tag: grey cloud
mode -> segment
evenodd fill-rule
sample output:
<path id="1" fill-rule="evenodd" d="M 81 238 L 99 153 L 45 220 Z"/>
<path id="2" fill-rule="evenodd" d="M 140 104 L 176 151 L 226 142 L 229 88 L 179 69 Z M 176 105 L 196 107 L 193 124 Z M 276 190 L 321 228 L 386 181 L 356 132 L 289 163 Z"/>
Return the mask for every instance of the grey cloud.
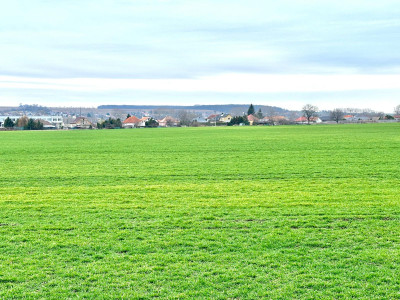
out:
<path id="1" fill-rule="evenodd" d="M 62 77 L 141 77 L 148 78 L 171 77 L 186 78 L 227 71 L 234 72 L 252 71 L 270 73 L 295 73 L 302 72 L 309 73 L 316 69 L 329 68 L 335 66 L 380 73 L 382 66 L 398 65 L 398 54 L 393 50 L 400 44 L 396 38 L 399 27 L 392 11 L 389 18 L 384 18 L 387 9 L 378 8 L 375 12 L 362 8 L 360 13 L 327 3 L 332 11 L 318 5 L 303 7 L 296 12 L 296 1 L 292 2 L 294 7 L 283 10 L 283 5 L 271 5 L 271 13 L 263 2 L 251 1 L 256 8 L 252 10 L 239 1 L 233 1 L 236 8 L 242 5 L 244 12 L 234 11 L 232 7 L 225 3 L 227 10 L 233 10 L 233 15 L 247 17 L 236 20 L 227 14 L 212 12 L 206 16 L 204 6 L 199 6 L 202 10 L 196 18 L 189 7 L 182 6 L 184 2 L 174 1 L 162 4 L 161 8 L 171 8 L 165 13 L 159 8 L 150 6 L 140 1 L 138 5 L 127 2 L 116 2 L 124 6 L 110 5 L 110 14 L 88 4 L 82 6 L 86 14 L 92 9 L 100 15 L 91 14 L 88 18 L 66 26 L 53 16 L 44 16 L 35 32 L 29 29 L 30 38 L 26 38 L 22 29 L 12 37 L 9 33 L 3 47 L 3 52 L 10 49 L 6 60 L 0 61 L 5 75 L 18 73 L 44 75 Z M 77 3 L 63 6 L 74 8 L 65 15 L 68 22 L 76 19 Z M 241 52 L 245 47 L 261 52 L 252 58 L 241 57 Z M 274 61 L 261 53 L 271 51 L 283 54 L 281 59 Z M 54 29 L 42 29 L 46 22 L 54 21 Z M 7 48 L 7 44 L 19 47 L 20 56 L 14 54 L 13 48 Z M 46 11 L 61 11 L 60 7 L 54 4 Z M 284 12 L 285 17 L 277 17 L 272 14 L 280 11 Z M 210 10 L 214 6 L 208 3 Z M 248 18 L 254 13 L 254 19 Z M 181 6 L 184 13 L 179 13 Z M 265 10 L 265 18 L 261 17 Z"/>

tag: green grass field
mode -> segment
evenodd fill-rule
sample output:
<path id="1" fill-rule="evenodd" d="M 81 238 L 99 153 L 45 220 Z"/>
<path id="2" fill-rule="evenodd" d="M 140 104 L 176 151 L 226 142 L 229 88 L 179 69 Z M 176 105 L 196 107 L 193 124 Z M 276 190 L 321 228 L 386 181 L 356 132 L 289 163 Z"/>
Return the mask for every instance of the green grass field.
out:
<path id="1" fill-rule="evenodd" d="M 400 298 L 400 123 L 357 125 L 149 129 L 37 132 L 0 132 L 0 298 L 154 298 L 211 298 L 215 299 L 296 298 Z"/>

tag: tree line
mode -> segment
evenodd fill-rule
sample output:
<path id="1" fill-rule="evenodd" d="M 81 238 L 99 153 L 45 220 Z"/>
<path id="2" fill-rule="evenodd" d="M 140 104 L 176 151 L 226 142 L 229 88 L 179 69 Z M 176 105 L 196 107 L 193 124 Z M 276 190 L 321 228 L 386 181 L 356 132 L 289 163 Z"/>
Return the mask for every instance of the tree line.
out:
<path id="1" fill-rule="evenodd" d="M 7 128 L 12 128 L 17 127 L 22 128 L 25 130 L 42 130 L 43 128 L 43 123 L 39 120 L 35 120 L 31 118 L 28 119 L 26 116 L 24 116 L 20 118 L 15 122 L 8 117 L 4 120 L 4 127 Z"/>

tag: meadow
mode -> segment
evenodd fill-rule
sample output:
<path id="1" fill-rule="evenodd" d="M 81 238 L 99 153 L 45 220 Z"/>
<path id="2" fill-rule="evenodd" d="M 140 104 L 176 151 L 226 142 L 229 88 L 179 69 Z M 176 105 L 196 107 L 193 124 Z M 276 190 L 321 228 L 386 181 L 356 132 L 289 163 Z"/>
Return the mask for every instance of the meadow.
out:
<path id="1" fill-rule="evenodd" d="M 305 126 L 189 128 L 167 128 L 120 130 L 0 132 L 0 298 L 110 298 L 143 299 L 152 298 L 211 299 L 304 298 L 310 299 L 385 298 L 400 298 L 400 155 L 400 123 Z"/>

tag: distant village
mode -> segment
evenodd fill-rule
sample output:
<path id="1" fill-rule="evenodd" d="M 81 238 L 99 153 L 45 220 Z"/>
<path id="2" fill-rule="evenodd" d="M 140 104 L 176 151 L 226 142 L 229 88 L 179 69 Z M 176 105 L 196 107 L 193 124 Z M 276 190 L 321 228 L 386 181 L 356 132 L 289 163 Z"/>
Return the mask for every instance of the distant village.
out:
<path id="1" fill-rule="evenodd" d="M 304 106 L 302 111 L 290 111 L 278 107 L 249 105 L 224 105 L 208 107 L 162 107 L 118 106 L 91 108 L 50 108 L 37 105 L 22 105 L 18 107 L 0 107 L 0 130 L 62 130 L 85 129 L 151 128 L 158 127 L 188 127 L 211 126 L 272 126 L 296 124 L 328 124 L 351 123 L 386 122 L 400 122 L 400 106 L 395 107 L 393 115 L 364 109 L 347 108 L 328 111 L 318 111 L 317 107 L 308 104 Z"/>

